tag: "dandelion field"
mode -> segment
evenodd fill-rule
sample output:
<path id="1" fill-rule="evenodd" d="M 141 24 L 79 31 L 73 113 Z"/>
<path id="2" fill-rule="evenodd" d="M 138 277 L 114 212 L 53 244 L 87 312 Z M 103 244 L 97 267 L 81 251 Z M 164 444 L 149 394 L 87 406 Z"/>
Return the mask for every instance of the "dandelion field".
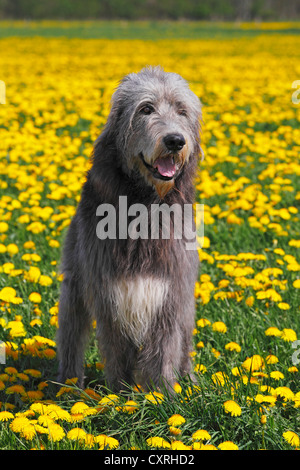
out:
<path id="1" fill-rule="evenodd" d="M 300 447 L 300 344 L 295 343 L 300 337 L 300 105 L 292 102 L 293 82 L 300 79 L 300 45 L 299 26 L 285 26 L 295 34 L 289 34 L 281 24 L 282 32 L 233 37 L 228 32 L 224 38 L 155 39 L 155 30 L 152 39 L 85 39 L 73 37 L 4 37 L 0 39 L 0 79 L 6 83 L 6 104 L 0 104 L 0 339 L 5 342 L 6 364 L 0 364 L 0 449 L 159 449 L 186 450 L 245 449 L 289 450 Z M 202 146 L 205 156 L 196 179 L 197 201 L 205 205 L 205 243 L 199 254 L 201 268 L 195 290 L 197 312 L 192 355 L 197 384 L 181 379 L 172 398 L 162 390 L 150 394 L 134 390 L 127 396 L 114 395 L 103 386 L 103 366 L 93 335 L 86 353 L 86 388 L 83 392 L 76 388 L 76 381 L 60 386 L 56 384 L 57 361 L 55 340 L 60 282 L 59 264 L 64 235 L 78 204 L 93 144 L 107 118 L 111 95 L 119 79 L 128 72 L 137 71 L 147 64 L 160 65 L 185 77 L 203 104 Z"/>

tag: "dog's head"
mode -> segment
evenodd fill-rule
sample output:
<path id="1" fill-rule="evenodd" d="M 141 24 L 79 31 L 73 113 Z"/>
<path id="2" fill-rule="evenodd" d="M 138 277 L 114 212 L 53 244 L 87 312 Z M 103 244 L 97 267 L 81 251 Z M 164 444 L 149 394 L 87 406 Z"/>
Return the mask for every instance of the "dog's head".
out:
<path id="1" fill-rule="evenodd" d="M 155 188 L 161 199 L 172 189 L 183 168 L 188 162 L 191 155 L 199 154 L 199 124 L 201 113 L 200 101 L 190 89 L 186 81 L 178 74 L 165 72 L 159 67 L 142 69 L 142 72 L 129 74 L 123 79 L 113 95 L 111 109 L 106 128 L 108 132 L 113 132 L 116 147 L 121 158 L 122 169 L 127 174 L 131 175 L 138 171 L 147 183 Z"/>

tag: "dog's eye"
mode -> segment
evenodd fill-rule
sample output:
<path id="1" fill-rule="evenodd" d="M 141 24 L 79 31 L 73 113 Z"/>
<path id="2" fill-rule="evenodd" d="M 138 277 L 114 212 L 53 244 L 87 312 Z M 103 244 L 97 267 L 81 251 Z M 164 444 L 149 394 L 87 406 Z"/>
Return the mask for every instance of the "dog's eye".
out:
<path id="1" fill-rule="evenodd" d="M 187 113 L 185 109 L 179 109 L 178 112 L 179 115 L 187 117 Z"/>
<path id="2" fill-rule="evenodd" d="M 140 112 L 143 114 L 147 115 L 151 114 L 154 110 L 152 106 L 148 105 L 144 106 L 143 108 L 141 108 Z"/>

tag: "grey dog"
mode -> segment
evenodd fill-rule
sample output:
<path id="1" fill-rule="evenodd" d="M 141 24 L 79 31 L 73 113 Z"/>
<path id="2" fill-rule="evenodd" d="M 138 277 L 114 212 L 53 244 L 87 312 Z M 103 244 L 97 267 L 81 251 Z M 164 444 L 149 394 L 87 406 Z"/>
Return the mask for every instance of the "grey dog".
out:
<path id="1" fill-rule="evenodd" d="M 66 236 L 62 262 L 63 279 L 59 304 L 59 326 L 57 337 L 59 364 L 59 382 L 63 383 L 66 379 L 77 377 L 79 386 L 84 384 L 84 352 L 93 320 L 95 320 L 100 353 L 105 360 L 105 375 L 108 387 L 115 392 L 135 383 L 138 371 L 140 385 L 147 389 L 164 385 L 171 388 L 178 377 L 189 374 L 191 369 L 190 356 L 195 313 L 194 287 L 198 274 L 198 250 L 186 250 L 184 237 L 177 239 L 172 231 L 174 218 L 170 217 L 171 235 L 168 240 L 161 236 L 155 239 L 122 237 L 99 239 L 96 233 L 98 220 L 97 209 L 101 204 L 109 204 L 118 209 L 120 196 L 126 196 L 128 205 L 143 204 L 149 211 L 152 204 L 180 205 L 193 204 L 195 199 L 194 178 L 199 159 L 201 106 L 199 100 L 179 74 L 165 72 L 159 67 L 148 67 L 137 73 L 132 73 L 124 77 L 112 97 L 111 109 L 106 125 L 94 146 L 92 166 L 87 175 L 79 204 Z M 116 216 L 117 234 L 123 214 Z"/>

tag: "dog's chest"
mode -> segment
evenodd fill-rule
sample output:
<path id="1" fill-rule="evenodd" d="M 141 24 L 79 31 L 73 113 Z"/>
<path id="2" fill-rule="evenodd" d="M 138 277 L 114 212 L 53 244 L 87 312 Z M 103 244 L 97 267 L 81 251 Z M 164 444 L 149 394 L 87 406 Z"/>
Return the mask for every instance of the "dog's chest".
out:
<path id="1" fill-rule="evenodd" d="M 112 289 L 112 301 L 114 305 L 115 313 L 115 318 L 120 325 L 123 332 L 133 340 L 136 345 L 141 345 L 143 338 L 155 317 L 162 308 L 168 293 L 169 283 L 164 280 L 152 277 L 137 277 L 133 279 L 122 279 L 113 284 Z"/>

